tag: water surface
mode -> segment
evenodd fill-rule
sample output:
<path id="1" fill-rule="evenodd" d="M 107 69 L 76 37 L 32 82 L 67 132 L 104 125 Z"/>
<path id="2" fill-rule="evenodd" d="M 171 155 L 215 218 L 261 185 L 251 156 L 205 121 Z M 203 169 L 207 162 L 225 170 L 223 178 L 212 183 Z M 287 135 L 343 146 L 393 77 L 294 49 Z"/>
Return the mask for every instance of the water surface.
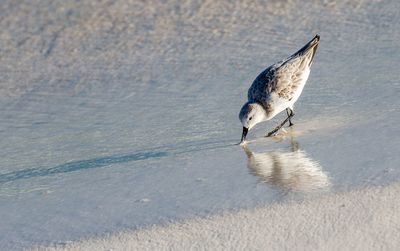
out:
<path id="1" fill-rule="evenodd" d="M 189 0 L 145 3 L 124 1 L 72 3 L 61 1 L 7 1 L 1 6 L 0 63 L 0 249 L 10 250 L 40 244 L 44 245 L 190 218 L 295 199 L 302 199 L 355 188 L 399 182 L 399 108 L 400 82 L 398 71 L 400 48 L 400 5 L 398 1 L 310 1 L 268 1 L 255 3 L 239 2 L 198 2 Z M 247 150 L 237 145 L 241 135 L 241 126 L 237 116 L 252 80 L 267 66 L 288 56 L 317 34 L 322 37 L 307 85 L 295 108 L 294 126 L 279 137 L 266 139 L 262 136 L 284 118 L 284 113 L 250 131 Z"/>

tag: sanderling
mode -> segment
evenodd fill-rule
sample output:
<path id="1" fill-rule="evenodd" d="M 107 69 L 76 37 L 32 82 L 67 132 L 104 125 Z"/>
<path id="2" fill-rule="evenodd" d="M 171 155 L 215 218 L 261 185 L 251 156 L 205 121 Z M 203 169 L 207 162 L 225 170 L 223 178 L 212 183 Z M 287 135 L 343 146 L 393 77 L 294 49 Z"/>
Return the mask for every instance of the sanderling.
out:
<path id="1" fill-rule="evenodd" d="M 316 35 L 311 41 L 298 51 L 288 58 L 269 67 L 261 73 L 253 82 L 248 91 L 248 102 L 244 104 L 239 114 L 239 118 L 243 125 L 243 130 L 241 143 L 245 140 L 248 132 L 253 126 L 261 122 L 272 119 L 277 114 L 286 109 L 288 117 L 279 125 L 265 136 L 269 137 L 276 132 L 289 120 L 289 126 L 293 125 L 290 119 L 294 116 L 293 105 L 298 99 L 308 78 L 312 62 L 321 36 Z"/>

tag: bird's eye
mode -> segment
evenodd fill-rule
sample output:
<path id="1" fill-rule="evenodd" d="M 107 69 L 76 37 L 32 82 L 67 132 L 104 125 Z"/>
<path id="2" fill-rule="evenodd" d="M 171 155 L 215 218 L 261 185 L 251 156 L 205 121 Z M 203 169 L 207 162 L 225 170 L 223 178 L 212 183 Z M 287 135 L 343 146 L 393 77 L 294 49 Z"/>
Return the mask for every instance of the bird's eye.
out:
<path id="1" fill-rule="evenodd" d="M 250 117 L 249 120 L 252 120 L 252 117 Z"/>

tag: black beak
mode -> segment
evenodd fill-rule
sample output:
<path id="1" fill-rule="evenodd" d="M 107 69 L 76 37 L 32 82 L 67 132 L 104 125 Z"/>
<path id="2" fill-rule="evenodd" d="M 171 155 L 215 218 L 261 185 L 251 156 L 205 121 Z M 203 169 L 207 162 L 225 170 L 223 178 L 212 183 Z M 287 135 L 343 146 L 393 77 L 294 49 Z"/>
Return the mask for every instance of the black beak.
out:
<path id="1" fill-rule="evenodd" d="M 246 139 L 246 136 L 248 132 L 248 128 L 244 127 L 243 126 L 243 131 L 241 140 L 240 144 L 241 143 Z"/>

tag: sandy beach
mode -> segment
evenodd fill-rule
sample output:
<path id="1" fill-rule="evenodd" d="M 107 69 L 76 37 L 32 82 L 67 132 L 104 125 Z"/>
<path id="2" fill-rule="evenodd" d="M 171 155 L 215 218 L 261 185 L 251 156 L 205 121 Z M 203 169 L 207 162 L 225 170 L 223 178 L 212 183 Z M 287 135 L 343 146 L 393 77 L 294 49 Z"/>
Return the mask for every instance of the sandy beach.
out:
<path id="1" fill-rule="evenodd" d="M 398 209 L 400 205 L 400 184 L 394 184 L 386 187 L 375 187 L 334 194 L 313 200 L 299 202 L 279 203 L 257 208 L 205 218 L 199 218 L 179 223 L 163 226 L 159 226 L 133 232 L 126 232 L 100 238 L 96 238 L 68 243 L 62 246 L 33 249 L 50 251 L 65 250 L 162 250 L 324 250 L 396 250 L 400 245 L 400 214 Z"/>
<path id="2" fill-rule="evenodd" d="M 396 250 L 399 246 L 399 209 L 400 156 L 399 152 L 400 138 L 400 80 L 398 67 L 400 63 L 400 0 L 312 0 L 206 1 L 188 0 L 87 0 L 83 1 L 33 0 L 25 1 L 3 0 L 0 9 L 0 250 L 14 251 L 34 248 L 76 250 L 154 250 L 158 249 L 315 250 Z M 243 128 L 238 116 L 251 83 L 262 70 L 292 54 L 317 34 L 321 38 L 307 83 L 294 108 L 293 127 L 281 130 L 276 137 L 264 138 L 265 134 L 285 119 L 284 111 L 265 123 L 256 124 L 247 136 L 247 148 L 238 146 Z"/>

